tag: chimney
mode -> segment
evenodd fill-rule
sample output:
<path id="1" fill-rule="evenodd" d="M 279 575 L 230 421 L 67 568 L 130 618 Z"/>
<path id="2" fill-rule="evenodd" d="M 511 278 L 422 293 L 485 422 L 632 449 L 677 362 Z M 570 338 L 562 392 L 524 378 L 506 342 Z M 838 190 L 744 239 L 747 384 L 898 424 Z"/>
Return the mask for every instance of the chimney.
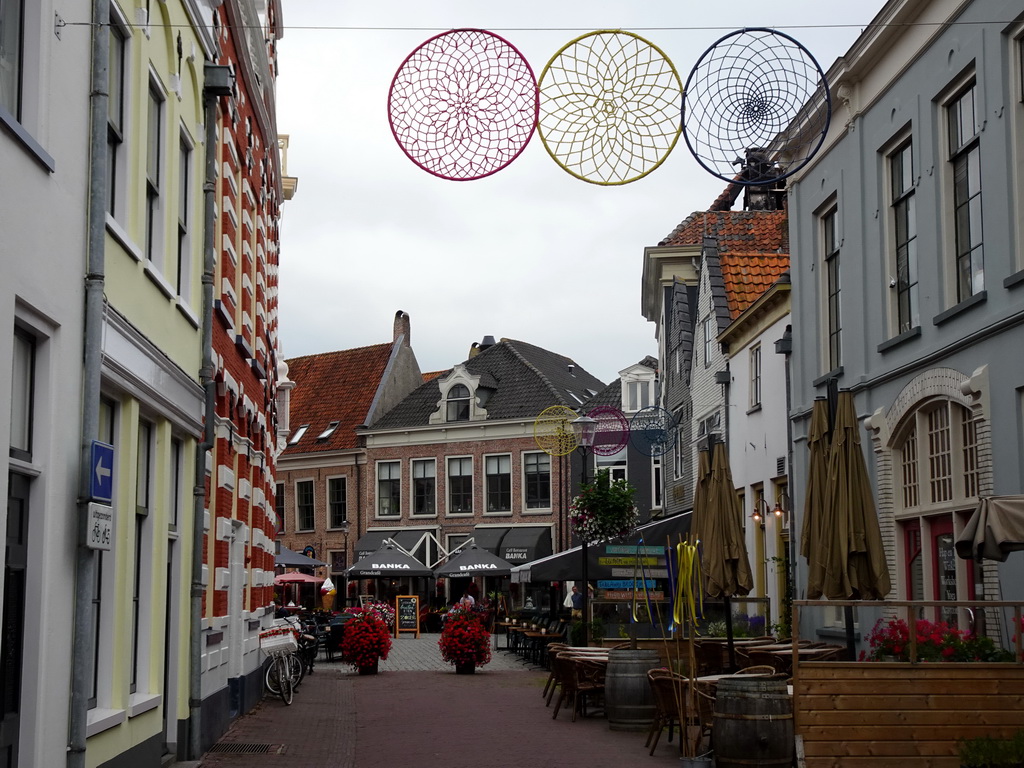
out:
<path id="1" fill-rule="evenodd" d="M 478 342 L 473 342 L 470 348 L 468 357 L 472 358 L 479 354 L 480 349 L 479 346 L 480 346 Z"/>
<path id="2" fill-rule="evenodd" d="M 395 313 L 393 339 L 396 343 L 401 337 L 403 340 L 403 346 L 407 347 L 411 347 L 411 333 L 410 318 L 408 314 L 401 310 L 399 310 Z"/>
<path id="3" fill-rule="evenodd" d="M 479 345 L 479 351 L 483 351 L 495 345 L 495 338 L 491 335 L 485 335 Z"/>

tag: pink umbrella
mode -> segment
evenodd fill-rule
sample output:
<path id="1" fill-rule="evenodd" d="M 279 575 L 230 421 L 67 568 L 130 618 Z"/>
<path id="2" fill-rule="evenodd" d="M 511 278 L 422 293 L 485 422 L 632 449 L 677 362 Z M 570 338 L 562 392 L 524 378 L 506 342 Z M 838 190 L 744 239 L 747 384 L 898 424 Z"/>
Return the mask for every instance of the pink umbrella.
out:
<path id="1" fill-rule="evenodd" d="M 274 580 L 276 585 L 307 583 L 319 584 L 324 581 L 324 578 L 314 576 L 299 572 L 289 572 L 277 575 Z"/>

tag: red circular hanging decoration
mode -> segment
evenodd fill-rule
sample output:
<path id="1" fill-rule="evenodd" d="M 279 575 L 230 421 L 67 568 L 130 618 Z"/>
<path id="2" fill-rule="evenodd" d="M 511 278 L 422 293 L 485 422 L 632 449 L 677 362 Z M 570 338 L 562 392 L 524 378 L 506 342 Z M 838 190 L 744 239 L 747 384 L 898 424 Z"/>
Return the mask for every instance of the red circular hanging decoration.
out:
<path id="1" fill-rule="evenodd" d="M 630 433 L 629 423 L 622 411 L 611 406 L 599 406 L 590 410 L 586 415 L 597 421 L 596 433 L 592 450 L 594 454 L 602 456 L 613 456 L 628 444 Z"/>
<path id="2" fill-rule="evenodd" d="M 422 169 L 441 178 L 458 181 L 478 179 L 499 171 L 517 158 L 529 141 L 537 123 L 539 100 L 536 78 L 527 61 L 513 45 L 499 36 L 485 30 L 457 29 L 430 38 L 410 54 L 397 71 L 389 91 L 389 122 L 396 141 L 408 157 Z"/>

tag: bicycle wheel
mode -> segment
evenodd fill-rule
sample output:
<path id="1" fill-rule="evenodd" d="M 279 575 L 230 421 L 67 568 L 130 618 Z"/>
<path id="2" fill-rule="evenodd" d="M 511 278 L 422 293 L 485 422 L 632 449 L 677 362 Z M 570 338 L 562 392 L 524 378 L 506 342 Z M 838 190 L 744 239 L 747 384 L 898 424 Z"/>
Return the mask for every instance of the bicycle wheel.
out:
<path id="1" fill-rule="evenodd" d="M 276 662 L 278 657 L 272 655 L 267 661 L 265 672 L 265 685 L 267 692 L 274 696 L 280 695 L 281 687 L 279 681 L 279 670 Z"/>
<path id="2" fill-rule="evenodd" d="M 274 664 L 278 669 L 278 679 L 280 683 L 280 691 L 279 695 L 286 705 L 291 705 L 293 698 L 293 684 L 289 669 L 289 663 L 287 660 L 292 656 L 278 656 Z"/>
<path id="3" fill-rule="evenodd" d="M 285 657 L 287 660 L 287 667 L 293 689 L 299 685 L 304 677 L 305 673 L 305 667 L 297 653 L 292 653 Z"/>

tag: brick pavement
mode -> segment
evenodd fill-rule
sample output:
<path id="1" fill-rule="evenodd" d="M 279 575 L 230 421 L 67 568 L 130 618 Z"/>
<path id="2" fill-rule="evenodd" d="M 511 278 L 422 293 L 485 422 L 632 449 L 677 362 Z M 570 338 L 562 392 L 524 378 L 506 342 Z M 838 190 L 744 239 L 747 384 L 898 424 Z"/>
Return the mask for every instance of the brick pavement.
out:
<path id="1" fill-rule="evenodd" d="M 564 706 L 556 721 L 551 719 L 553 708 L 546 708 L 541 694 L 547 673 L 525 665 L 509 654 L 496 652 L 494 661 L 470 676 L 456 675 L 452 667 L 442 662 L 436 645 L 437 635 L 399 638 L 377 676 L 359 676 L 343 664 L 320 662 L 298 689 L 291 707 L 267 697 L 254 711 L 236 721 L 214 749 L 201 759 L 200 768 L 394 768 L 405 765 L 411 768 L 522 768 L 619 768 L 637 763 L 650 768 L 678 763 L 677 740 L 669 744 L 664 735 L 653 758 L 644 747 L 645 733 L 610 731 L 603 716 L 579 717 L 574 724 Z M 264 753 L 219 751 L 243 747 L 266 749 Z"/>

